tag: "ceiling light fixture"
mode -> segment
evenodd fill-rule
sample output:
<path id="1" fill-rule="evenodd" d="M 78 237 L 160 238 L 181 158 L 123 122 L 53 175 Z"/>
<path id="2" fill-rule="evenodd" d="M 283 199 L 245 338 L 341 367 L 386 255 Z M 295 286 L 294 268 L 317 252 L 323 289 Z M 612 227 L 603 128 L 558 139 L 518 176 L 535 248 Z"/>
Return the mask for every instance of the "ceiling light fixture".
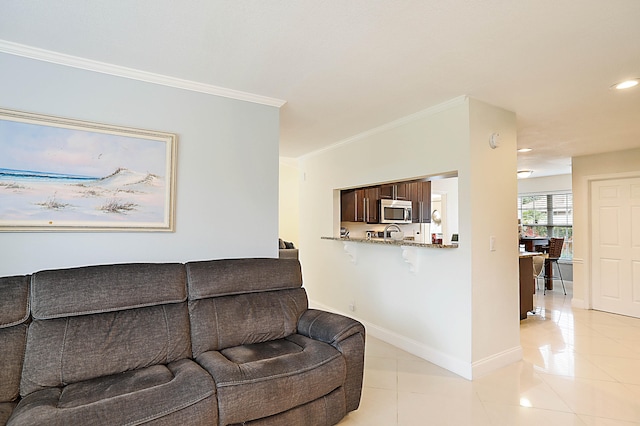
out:
<path id="1" fill-rule="evenodd" d="M 520 153 L 525 153 L 530 152 L 534 149 L 531 148 L 521 148 L 516 151 Z"/>
<path id="2" fill-rule="evenodd" d="M 612 86 L 611 87 L 619 90 L 631 88 L 637 86 L 640 82 L 640 78 L 634 78 L 636 79 L 631 79 L 618 83 L 617 83 Z"/>
<path id="3" fill-rule="evenodd" d="M 532 170 L 518 170 L 517 173 L 517 177 L 518 179 L 522 179 L 527 178 L 531 176 L 533 172 Z"/>

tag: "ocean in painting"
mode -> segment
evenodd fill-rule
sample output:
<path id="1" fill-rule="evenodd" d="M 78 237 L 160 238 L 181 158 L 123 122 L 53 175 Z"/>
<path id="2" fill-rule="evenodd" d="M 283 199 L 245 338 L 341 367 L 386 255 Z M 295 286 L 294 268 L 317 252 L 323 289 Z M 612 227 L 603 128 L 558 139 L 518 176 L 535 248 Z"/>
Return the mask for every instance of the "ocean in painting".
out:
<path id="1" fill-rule="evenodd" d="M 0 168 L 0 180 L 18 180 L 45 181 L 67 182 L 94 181 L 99 179 L 99 177 L 94 177 L 46 172 L 27 170 L 19 170 Z"/>
<path id="2" fill-rule="evenodd" d="M 164 177 L 145 172 L 138 172 L 124 168 L 117 168 L 113 173 L 102 177 L 0 168 L 0 226 L 14 225 L 21 226 L 57 225 L 68 226 L 129 226 L 163 223 L 165 219 L 168 193 Z"/>

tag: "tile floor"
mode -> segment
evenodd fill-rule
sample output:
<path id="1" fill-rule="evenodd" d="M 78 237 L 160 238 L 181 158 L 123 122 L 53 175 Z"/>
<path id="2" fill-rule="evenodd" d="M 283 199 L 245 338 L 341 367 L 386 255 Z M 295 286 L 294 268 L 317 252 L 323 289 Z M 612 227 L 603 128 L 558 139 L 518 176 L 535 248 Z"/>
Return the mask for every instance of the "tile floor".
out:
<path id="1" fill-rule="evenodd" d="M 614 426 L 640 425 L 640 319 L 594 311 L 571 308 L 571 283 L 567 282 L 567 297 L 559 287 L 543 296 L 540 292 L 535 299 L 536 313 L 521 322 L 521 342 L 523 349 L 523 360 L 478 379 L 470 381 L 374 338 L 368 337 L 365 359 L 365 375 L 362 401 L 359 409 L 351 413 L 340 422 L 340 426 L 381 425 L 387 426 L 434 425 L 559 425 Z"/>

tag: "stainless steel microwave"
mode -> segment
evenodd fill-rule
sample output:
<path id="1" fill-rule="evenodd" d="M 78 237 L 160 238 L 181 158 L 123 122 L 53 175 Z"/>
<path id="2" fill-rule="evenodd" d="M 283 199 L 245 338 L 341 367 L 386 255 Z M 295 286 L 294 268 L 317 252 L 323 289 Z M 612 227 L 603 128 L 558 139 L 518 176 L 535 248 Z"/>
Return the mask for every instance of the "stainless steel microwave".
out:
<path id="1" fill-rule="evenodd" d="M 380 199 L 380 223 L 412 223 L 412 201 L 400 200 Z"/>

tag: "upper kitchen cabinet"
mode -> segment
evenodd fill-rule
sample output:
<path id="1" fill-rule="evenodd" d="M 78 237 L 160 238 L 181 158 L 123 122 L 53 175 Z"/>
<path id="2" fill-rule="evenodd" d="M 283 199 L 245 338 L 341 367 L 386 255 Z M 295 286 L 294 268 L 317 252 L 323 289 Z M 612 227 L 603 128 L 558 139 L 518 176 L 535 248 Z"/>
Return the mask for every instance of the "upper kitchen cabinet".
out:
<path id="1" fill-rule="evenodd" d="M 379 209 L 378 205 L 379 193 L 378 187 L 368 187 L 341 191 L 341 221 L 375 223 L 379 223 Z"/>
<path id="2" fill-rule="evenodd" d="M 356 218 L 358 217 L 358 209 L 356 201 L 356 189 L 350 190 L 341 190 L 340 195 L 341 221 L 356 222 Z"/>
<path id="3" fill-rule="evenodd" d="M 431 181 L 417 181 L 407 183 L 410 200 L 412 201 L 412 223 L 431 223 Z"/>
<path id="4" fill-rule="evenodd" d="M 410 200 L 410 196 L 409 189 L 410 184 L 406 182 L 398 182 L 396 183 L 384 184 L 379 187 L 379 198 L 382 199 L 406 200 Z"/>

